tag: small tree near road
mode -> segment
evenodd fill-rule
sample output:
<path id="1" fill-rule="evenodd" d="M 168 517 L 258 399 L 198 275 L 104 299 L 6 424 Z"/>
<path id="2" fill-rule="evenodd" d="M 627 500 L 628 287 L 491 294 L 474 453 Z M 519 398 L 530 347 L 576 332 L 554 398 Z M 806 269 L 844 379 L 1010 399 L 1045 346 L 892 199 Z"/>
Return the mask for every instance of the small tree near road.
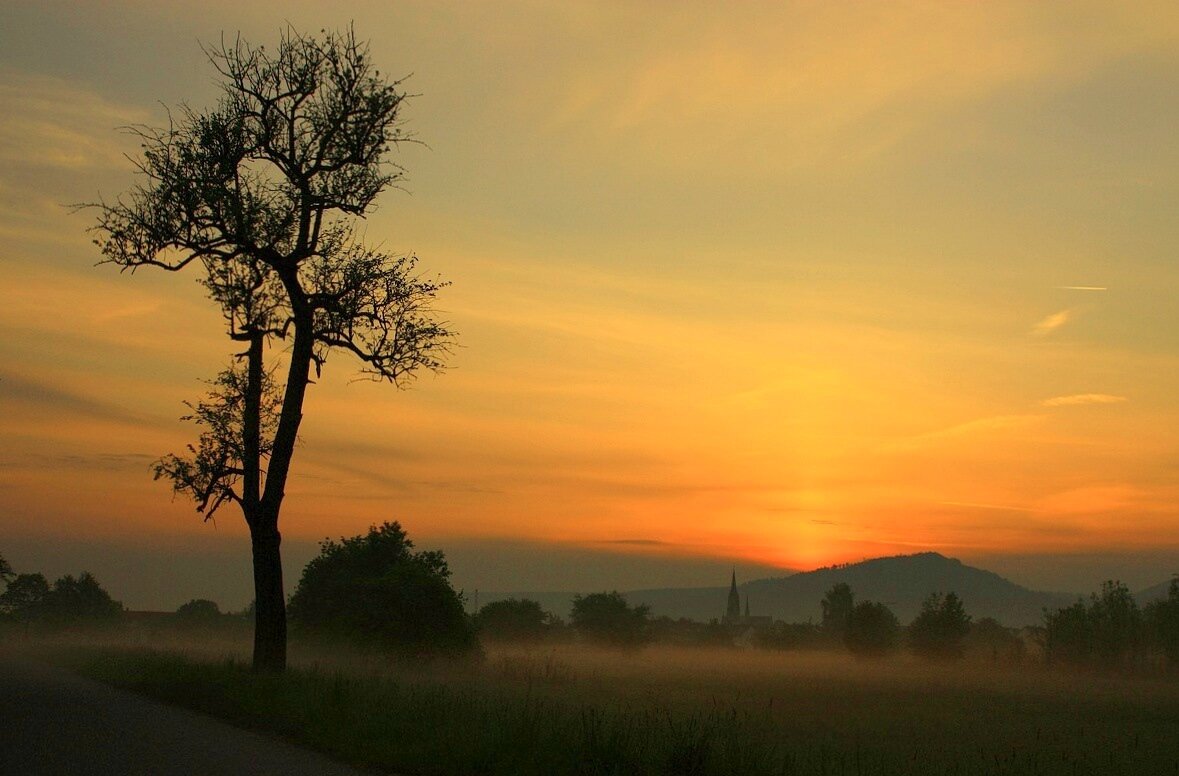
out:
<path id="1" fill-rule="evenodd" d="M 355 219 L 366 216 L 380 192 L 402 179 L 402 170 L 387 159 L 391 147 L 405 140 L 398 117 L 406 93 L 375 69 L 366 44 L 357 41 L 352 31 L 305 36 L 288 29 L 273 50 L 237 39 L 206 51 L 220 79 L 221 99 L 203 113 L 182 105 L 165 129 L 134 128 L 141 141 L 140 183 L 115 203 L 99 202 L 95 235 L 105 261 L 131 272 L 147 266 L 176 272 L 192 267 L 223 317 L 229 337 L 240 351 L 214 381 L 208 397 L 193 404 L 189 418 L 201 426 L 199 441 L 185 454 L 160 459 L 155 475 L 171 480 L 175 491 L 191 497 L 207 519 L 228 502 L 240 506 L 251 535 L 256 609 L 253 663 L 256 670 L 282 670 L 286 664 L 286 619 L 281 562 L 279 520 L 312 371 L 318 376 L 332 350 L 350 353 L 369 377 L 401 386 L 419 369 L 439 370 L 453 335 L 432 316 L 431 303 L 440 284 L 417 276 L 415 260 L 364 246 L 355 232 Z"/>

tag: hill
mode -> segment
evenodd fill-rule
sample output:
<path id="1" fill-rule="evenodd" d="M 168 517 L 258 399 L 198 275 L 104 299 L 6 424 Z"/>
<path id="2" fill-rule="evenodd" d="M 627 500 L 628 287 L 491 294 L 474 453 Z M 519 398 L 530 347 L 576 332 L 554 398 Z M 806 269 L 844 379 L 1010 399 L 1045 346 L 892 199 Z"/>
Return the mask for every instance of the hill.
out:
<path id="1" fill-rule="evenodd" d="M 1160 600 L 1164 600 L 1168 597 L 1171 583 L 1170 578 L 1138 592 L 1134 594 L 1138 604 L 1143 607 L 1154 601 Z"/>
<path id="2" fill-rule="evenodd" d="M 932 592 L 955 592 L 962 598 L 969 614 L 976 619 L 989 616 L 1009 626 L 1037 625 L 1043 622 L 1043 609 L 1069 605 L 1078 598 L 1075 594 L 1040 592 L 1023 587 L 989 571 L 973 567 L 933 551 L 910 555 L 886 557 L 774 578 L 754 580 L 739 585 L 743 604 L 748 597 L 751 615 L 767 615 L 790 622 L 820 621 L 820 602 L 826 591 L 841 581 L 851 587 L 857 600 L 873 600 L 885 602 L 905 624 L 919 613 L 921 602 Z M 653 615 L 708 621 L 723 616 L 729 587 L 715 587 L 632 590 L 625 593 L 629 603 L 649 605 Z M 567 619 L 574 592 L 517 592 L 513 593 L 483 593 L 480 604 L 510 597 L 538 600 L 544 609 Z"/>
<path id="3" fill-rule="evenodd" d="M 868 599 L 886 602 L 903 622 L 908 622 L 919 612 L 921 603 L 931 592 L 956 592 L 962 599 L 973 618 L 992 617 L 1010 626 L 1041 624 L 1043 609 L 1067 605 L 1076 599 L 1075 595 L 1032 591 L 989 571 L 973 567 L 935 552 L 879 558 L 777 578 L 756 580 L 739 585 L 743 601 L 748 597 L 751 613 L 794 622 L 819 621 L 821 615 L 820 602 L 825 592 L 838 583 L 848 583 L 858 600 Z M 728 588 L 717 587 L 683 590 L 638 590 L 626 594 L 631 603 L 647 603 L 655 614 L 703 620 L 719 617 L 723 612 Z"/>

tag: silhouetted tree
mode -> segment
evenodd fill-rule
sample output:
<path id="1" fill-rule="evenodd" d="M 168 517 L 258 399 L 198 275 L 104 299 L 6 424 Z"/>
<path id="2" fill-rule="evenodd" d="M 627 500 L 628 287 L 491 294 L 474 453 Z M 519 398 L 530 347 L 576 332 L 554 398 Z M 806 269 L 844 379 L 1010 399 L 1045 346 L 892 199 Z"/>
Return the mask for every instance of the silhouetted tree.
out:
<path id="1" fill-rule="evenodd" d="M 397 522 L 385 523 L 363 535 L 321 543 L 320 554 L 308 563 L 290 602 L 291 622 L 298 632 L 375 645 L 411 654 L 440 652 L 455 654 L 476 649 L 474 630 L 463 609 L 461 596 L 450 586 L 450 572 L 441 551 L 413 551 L 413 544 Z"/>
<path id="2" fill-rule="evenodd" d="M 537 641 L 543 637 L 550 619 L 537 600 L 509 598 L 505 600 L 488 603 L 481 608 L 476 616 L 476 624 L 481 634 L 494 639 L 521 641 Z"/>
<path id="3" fill-rule="evenodd" d="M 51 589 L 45 577 L 39 573 L 17 575 L 9 583 L 4 593 L 0 595 L 0 613 L 12 620 L 28 626 L 43 615 L 45 600 Z"/>
<path id="4" fill-rule="evenodd" d="M 89 572 L 82 572 L 77 578 L 69 574 L 56 580 L 43 601 L 44 618 L 56 624 L 100 623 L 109 622 L 119 617 L 123 611 L 122 604 L 112 599 L 108 593 Z"/>
<path id="5" fill-rule="evenodd" d="M 177 271 L 196 264 L 208 294 L 220 307 L 231 339 L 245 349 L 214 381 L 208 400 L 195 404 L 190 418 L 202 427 L 199 441 L 186 455 L 161 458 L 155 473 L 171 480 L 176 491 L 192 497 L 207 519 L 228 502 L 240 505 L 251 534 L 257 607 L 254 649 L 255 669 L 282 670 L 286 662 L 286 620 L 281 567 L 279 519 L 312 367 L 317 376 L 333 348 L 353 354 L 369 377 L 402 386 L 419 369 L 439 370 L 453 335 L 433 318 L 430 305 L 440 284 L 416 276 L 415 257 L 397 257 L 361 244 L 353 220 L 367 214 L 378 194 L 402 178 L 402 169 L 387 160 L 390 147 L 407 139 L 399 127 L 399 110 L 406 93 L 375 70 L 367 48 L 351 31 L 307 36 L 288 30 L 274 50 L 237 40 L 206 52 L 220 78 L 221 100 L 204 113 L 182 106 L 164 129 L 135 127 L 144 151 L 137 165 L 143 181 L 114 204 L 100 202 L 96 241 L 106 261 L 132 271 L 145 266 Z M 267 363 L 281 349 L 286 378 L 272 386 Z"/>
<path id="6" fill-rule="evenodd" d="M 1 554 L 0 556 L 0 583 L 7 583 L 16 576 L 8 562 Z"/>
<path id="7" fill-rule="evenodd" d="M 630 606 L 622 594 L 612 591 L 575 596 L 570 616 L 571 624 L 584 639 L 591 641 L 616 646 L 635 646 L 646 640 L 649 621 L 649 609 L 646 605 Z"/>
<path id="8" fill-rule="evenodd" d="M 865 601 L 855 605 L 848 618 L 844 641 L 849 651 L 859 656 L 881 656 L 893 651 L 896 647 L 899 625 L 896 617 L 888 607 L 878 602 Z"/>
<path id="9" fill-rule="evenodd" d="M 190 624 L 206 624 L 218 622 L 221 618 L 222 614 L 217 603 L 207 599 L 193 599 L 179 607 L 176 611 L 177 617 L 184 622 Z"/>
<path id="10" fill-rule="evenodd" d="M 943 596 L 939 593 L 932 594 L 923 602 L 921 611 L 908 628 L 909 645 L 913 652 L 924 657 L 939 659 L 962 657 L 963 653 L 963 641 L 970 631 L 971 617 L 966 614 L 963 604 L 954 591 Z"/>
<path id="11" fill-rule="evenodd" d="M 827 592 L 821 602 L 822 616 L 821 626 L 825 634 L 837 640 L 842 641 L 847 628 L 848 619 L 854 607 L 854 595 L 849 585 L 845 583 L 838 583 Z"/>
<path id="12" fill-rule="evenodd" d="M 1179 575 L 1170 581 L 1167 598 L 1151 602 L 1145 609 L 1145 617 L 1151 636 L 1172 667 L 1179 667 Z"/>
<path id="13" fill-rule="evenodd" d="M 1075 604 L 1060 608 L 1053 612 L 1045 610 L 1044 645 L 1045 659 L 1051 663 L 1063 663 L 1075 665 L 1083 665 L 1092 662 L 1094 641 L 1091 622 L 1085 603 L 1079 599 Z"/>
<path id="14" fill-rule="evenodd" d="M 1142 613 L 1128 587 L 1119 581 L 1110 580 L 1103 583 L 1100 593 L 1092 596 L 1089 612 L 1094 640 L 1094 656 L 1102 666 L 1117 666 L 1141 654 L 1144 638 L 1144 625 Z"/>
<path id="15" fill-rule="evenodd" d="M 1119 581 L 1110 580 L 1103 583 L 1100 593 L 1091 595 L 1087 606 L 1083 600 L 1054 612 L 1045 611 L 1045 656 L 1048 661 L 1092 665 L 1108 668 L 1119 666 L 1140 656 L 1144 645 L 1145 625 L 1142 614 L 1127 586 Z"/>

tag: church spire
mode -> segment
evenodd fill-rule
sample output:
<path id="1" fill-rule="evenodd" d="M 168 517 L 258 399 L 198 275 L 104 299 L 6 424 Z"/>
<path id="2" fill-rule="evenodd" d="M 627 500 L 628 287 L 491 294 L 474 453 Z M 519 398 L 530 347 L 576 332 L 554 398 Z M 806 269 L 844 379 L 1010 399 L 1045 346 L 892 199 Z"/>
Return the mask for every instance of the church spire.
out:
<path id="1" fill-rule="evenodd" d="M 732 574 L 731 585 L 728 597 L 726 616 L 726 620 L 733 621 L 738 620 L 741 615 L 741 608 L 740 595 L 738 591 L 734 568 Z"/>

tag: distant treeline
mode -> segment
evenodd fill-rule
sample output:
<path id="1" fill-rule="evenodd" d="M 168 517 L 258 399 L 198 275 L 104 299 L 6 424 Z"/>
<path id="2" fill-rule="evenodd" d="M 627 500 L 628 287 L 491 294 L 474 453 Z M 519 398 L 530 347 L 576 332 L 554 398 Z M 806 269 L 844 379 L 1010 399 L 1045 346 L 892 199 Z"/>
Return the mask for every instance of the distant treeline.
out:
<path id="1" fill-rule="evenodd" d="M 1110 581 L 1088 599 L 1055 611 L 1045 610 L 1043 626 L 1019 629 L 1009 628 L 990 617 L 974 620 L 955 592 L 929 594 L 914 620 L 904 627 L 885 603 L 857 600 L 848 584 L 833 585 L 821 602 L 821 623 L 789 623 L 755 618 L 705 622 L 651 616 L 646 606 L 630 606 L 619 592 L 602 592 L 575 598 L 568 622 L 544 610 L 537 601 L 512 598 L 487 604 L 473 617 L 480 634 L 487 639 L 536 642 L 578 640 L 620 646 L 654 643 L 707 646 L 737 645 L 773 649 L 842 649 L 866 657 L 886 655 L 903 648 L 930 660 L 951 660 L 969 656 L 1007 662 L 1025 661 L 1033 650 L 1049 663 L 1098 668 L 1124 668 L 1159 662 L 1179 669 L 1179 577 L 1171 583 L 1168 597 L 1140 608 L 1124 583 Z"/>
<path id="2" fill-rule="evenodd" d="M 322 543 L 320 554 L 307 565 L 288 604 L 293 635 L 306 639 L 334 639 L 412 655 L 480 653 L 480 640 L 540 643 L 578 641 L 616 647 L 635 647 L 650 643 L 778 649 L 841 649 L 862 657 L 884 656 L 902 649 L 932 660 L 953 660 L 968 656 L 1004 662 L 1026 661 L 1031 651 L 1048 663 L 1113 670 L 1159 663 L 1179 668 L 1179 577 L 1172 581 L 1167 598 L 1139 607 L 1126 585 L 1111 580 L 1086 600 L 1045 613 L 1041 627 L 1012 629 L 989 617 L 974 620 L 955 591 L 929 594 L 914 620 L 904 627 L 886 603 L 857 599 L 847 583 L 835 584 L 821 599 L 821 622 L 789 623 L 762 617 L 701 621 L 652 616 L 647 605 L 631 605 L 617 590 L 576 596 L 566 620 L 544 610 L 536 600 L 511 598 L 487 604 L 472 616 L 464 613 L 462 595 L 450 584 L 450 572 L 442 553 L 417 551 L 398 523 L 371 527 L 368 534 Z M 130 617 L 90 573 L 62 577 L 51 584 L 39 573 L 16 574 L 0 556 L 0 619 L 30 628 L 112 624 Z M 252 609 L 224 615 L 214 601 L 195 598 L 167 617 L 169 624 L 190 627 L 242 624 L 252 621 Z"/>

